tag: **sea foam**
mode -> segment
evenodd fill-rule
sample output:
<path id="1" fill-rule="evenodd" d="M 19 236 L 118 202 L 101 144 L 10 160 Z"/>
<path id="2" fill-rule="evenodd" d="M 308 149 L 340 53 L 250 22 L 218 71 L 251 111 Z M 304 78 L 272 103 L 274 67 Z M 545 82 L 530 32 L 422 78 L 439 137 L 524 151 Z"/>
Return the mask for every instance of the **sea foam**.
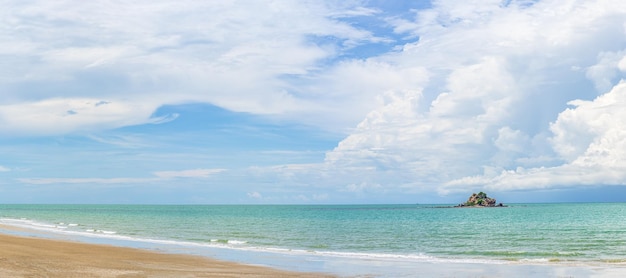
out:
<path id="1" fill-rule="evenodd" d="M 108 239 L 114 241 L 121 241 L 155 244 L 169 246 L 180 246 L 192 248 L 223 248 L 246 251 L 294 255 L 328 257 L 351 259 L 411 261 L 420 262 L 444 262 L 467 263 L 480 263 L 501 264 L 506 262 L 497 260 L 479 259 L 472 259 L 440 258 L 422 254 L 394 254 L 376 253 L 358 252 L 326 251 L 253 246 L 247 245 L 247 241 L 235 240 L 226 240 L 214 239 L 207 242 L 194 242 L 165 239 L 159 239 L 135 237 L 119 234 L 115 231 L 94 229 L 74 230 L 67 227 L 62 227 L 25 219 L 20 219 L 0 218 L 0 224 L 24 228 L 56 234 L 62 235 L 64 234 L 77 236 L 86 239 L 93 238 Z M 74 228 L 80 226 L 77 224 L 70 226 Z"/>

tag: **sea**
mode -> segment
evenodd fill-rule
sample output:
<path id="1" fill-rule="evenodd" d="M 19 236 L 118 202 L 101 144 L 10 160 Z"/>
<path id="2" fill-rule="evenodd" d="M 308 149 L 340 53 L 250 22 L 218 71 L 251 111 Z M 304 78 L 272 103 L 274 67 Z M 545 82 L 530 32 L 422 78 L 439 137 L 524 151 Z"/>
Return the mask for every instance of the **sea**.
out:
<path id="1" fill-rule="evenodd" d="M 0 205 L 0 224 L 14 229 L 0 229 L 4 233 L 151 249 L 162 252 L 192 254 L 289 270 L 323 272 L 347 276 L 396 277 L 412 277 L 420 266 L 460 264 L 529 265 L 623 266 L 626 262 L 626 203 L 552 203 L 548 204 L 511 204 L 506 207 L 486 208 L 456 208 L 444 205 L 146 205 Z"/>

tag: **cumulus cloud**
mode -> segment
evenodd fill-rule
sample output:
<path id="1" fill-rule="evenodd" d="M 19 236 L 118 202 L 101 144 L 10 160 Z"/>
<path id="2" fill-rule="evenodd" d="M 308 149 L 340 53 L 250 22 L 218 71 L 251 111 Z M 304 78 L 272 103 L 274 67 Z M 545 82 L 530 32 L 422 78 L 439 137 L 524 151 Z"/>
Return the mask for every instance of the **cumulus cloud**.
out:
<path id="1" fill-rule="evenodd" d="M 493 173 L 489 175 L 466 177 L 449 182 L 440 190 L 444 192 L 466 186 L 483 186 L 490 189 L 501 190 L 536 189 L 543 188 L 560 187 L 611 185 L 626 185 L 626 164 L 623 160 L 626 156 L 626 132 L 622 129 L 626 122 L 626 82 L 622 81 L 610 91 L 591 101 L 576 100 L 569 103 L 576 107 L 567 109 L 559 114 L 557 120 L 549 126 L 553 134 L 550 140 L 554 149 L 565 163 L 552 167 L 540 167 L 527 169 L 520 167 L 513 170 L 504 170 L 500 173 Z"/>
<path id="2" fill-rule="evenodd" d="M 391 190 L 428 189 L 442 193 L 479 188 L 509 190 L 570 185 L 626 184 L 626 176 L 619 174 L 623 166 L 625 134 L 620 130 L 626 109 L 621 84 L 608 93 L 599 90 L 611 88 L 623 77 L 626 5 L 618 1 L 588 1 L 581 3 L 554 1 L 540 1 L 531 3 L 512 1 L 506 6 L 500 1 L 459 2 L 455 1 L 434 1 L 432 9 L 417 12 L 415 20 L 392 20 L 397 32 L 419 36 L 418 42 L 405 45 L 402 51 L 378 57 L 376 61 L 390 63 L 397 67 L 420 69 L 429 77 L 410 89 L 383 93 L 392 97 L 383 105 L 371 111 L 352 133 L 326 156 L 326 163 L 339 168 L 355 167 L 349 189 L 355 189 L 384 184 Z M 375 172 L 379 179 L 372 180 L 371 175 L 361 175 L 366 169 Z"/>
<path id="3" fill-rule="evenodd" d="M 573 165 L 586 166 L 626 167 L 623 159 L 626 155 L 626 132 L 623 128 L 626 122 L 626 84 L 623 80 L 606 94 L 600 96 L 592 101 L 585 101 L 579 100 L 570 102 L 576 108 L 564 110 L 559 116 L 556 122 L 550 126 L 553 132 L 552 143 L 557 153 L 562 156 L 564 160 Z"/>
<path id="4" fill-rule="evenodd" d="M 624 85 L 619 81 L 626 78 L 626 2 L 615 0 L 579 1 L 472 1 L 436 0 L 429 8 L 412 11 L 409 17 L 384 17 L 376 7 L 364 7 L 360 2 L 282 1 L 181 2 L 137 1 L 122 4 L 97 1 L 81 4 L 59 1 L 10 1 L 0 13 L 5 28 L 0 29 L 0 54 L 10 66 L 0 68 L 0 86 L 4 98 L 0 106 L 0 134 L 62 134 L 173 120 L 174 115 L 154 119 L 153 112 L 162 105 L 195 102 L 211 103 L 230 110 L 272 115 L 329 130 L 340 130 L 349 134 L 320 163 L 249 169 L 249 175 L 299 186 L 333 187 L 342 192 L 435 191 L 443 193 L 474 188 L 501 190 L 599 184 L 625 184 L 623 166 L 626 134 L 621 130 L 625 120 Z M 381 55 L 351 59 L 340 55 L 365 43 L 388 43 L 391 47 L 396 41 L 350 24 L 351 17 L 380 17 L 397 36 L 407 40 Z M 153 178 L 205 177 L 218 173 L 213 169 L 155 172 Z"/>

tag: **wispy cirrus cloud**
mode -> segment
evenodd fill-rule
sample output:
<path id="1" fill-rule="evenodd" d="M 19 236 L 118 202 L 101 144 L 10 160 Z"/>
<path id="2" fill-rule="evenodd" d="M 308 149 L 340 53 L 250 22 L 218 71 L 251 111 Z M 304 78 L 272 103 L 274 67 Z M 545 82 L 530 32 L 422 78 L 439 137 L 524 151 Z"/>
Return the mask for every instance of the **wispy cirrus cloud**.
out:
<path id="1" fill-rule="evenodd" d="M 9 1 L 0 13 L 7 28 L 0 29 L 0 52 L 10 58 L 11 67 L 3 67 L 0 85 L 5 93 L 0 120 L 3 135 L 27 134 L 32 135 L 65 134 L 80 131 L 104 130 L 159 121 L 150 115 L 162 105 L 195 102 L 211 103 L 230 110 L 261 114 L 274 114 L 304 122 L 312 117 L 301 113 L 318 111 L 326 105 L 325 99 L 316 99 L 317 91 L 297 89 L 302 76 L 314 74 L 330 66 L 325 61 L 354 46 L 383 40 L 368 30 L 357 28 L 344 20 L 356 16 L 372 16 L 376 11 L 353 3 L 339 3 L 275 1 L 269 4 L 264 1 L 201 2 L 137 1 L 130 3 L 114 3 L 98 1 L 73 5 L 63 2 L 31 2 Z M 92 106 L 93 101 L 107 105 Z M 330 38 L 322 42 L 312 38 Z"/>
<path id="2" fill-rule="evenodd" d="M 123 126 L 151 123 L 157 123 L 165 121 L 163 117 L 151 117 L 152 113 L 156 108 L 155 104 L 143 103 L 137 103 L 126 101 L 103 101 L 98 99 L 80 98 L 54 98 L 34 102 L 0 105 L 0 116 L 3 120 L 3 124 L 0 128 L 0 134 L 41 135 L 60 135 L 70 133 L 77 130 L 88 131 L 96 131 L 110 129 Z"/>
<path id="3" fill-rule="evenodd" d="M 88 133 L 92 141 L 124 149 L 107 152 L 111 161 L 130 163 L 141 161 L 146 179 L 25 179 L 21 181 L 41 184 L 54 182 L 137 183 L 180 178 L 204 178 L 220 176 L 220 168 L 241 169 L 227 178 L 246 184 L 240 196 L 254 199 L 257 191 L 264 201 L 279 200 L 276 195 L 330 197 L 349 194 L 382 198 L 391 194 L 442 194 L 482 188 L 501 191 L 626 184 L 624 157 L 624 90 L 621 80 L 626 79 L 626 4 L 622 1 L 470 1 L 438 0 L 418 9 L 384 10 L 393 4 L 372 2 L 274 1 L 191 2 L 137 1 L 130 3 L 91 2 L 75 6 L 59 1 L 9 1 L 0 13 L 7 28 L 0 29 L 0 54 L 10 66 L 0 68 L 0 87 L 4 93 L 0 108 L 0 135 L 11 137 L 18 133 L 27 137 Z M 223 109 L 282 123 L 309 125 L 344 136 L 322 155 L 298 156 L 275 146 L 260 146 L 285 134 L 272 133 L 261 142 L 253 139 L 240 142 L 242 132 L 220 141 L 208 135 L 222 127 L 205 123 L 214 120 L 209 113 L 183 123 L 183 115 L 154 113 L 160 108 L 191 103 L 207 103 Z M 162 131 L 160 137 L 143 123 L 178 123 L 184 128 Z M 138 136 L 107 134 L 107 130 L 133 126 Z M 151 169 L 172 169 L 173 156 L 189 170 L 157 171 Z M 69 165 L 87 156 L 76 151 Z M 216 152 L 227 140 L 231 149 Z M 122 166 L 110 168 L 132 176 Z M 205 132 L 191 137 L 190 130 Z M 263 128 L 250 128 L 247 132 L 258 132 Z"/>
<path id="4" fill-rule="evenodd" d="M 187 178 L 191 179 L 198 178 L 208 178 L 216 174 L 226 171 L 225 169 L 189 169 L 191 170 L 169 171 L 162 171 L 154 172 L 152 177 L 139 178 L 129 177 L 101 178 L 18 178 L 17 181 L 26 184 L 38 185 L 55 184 L 146 184 L 179 178 Z"/>
<path id="5" fill-rule="evenodd" d="M 160 178 L 164 178 L 168 179 L 173 178 L 207 178 L 213 175 L 226 171 L 226 169 L 189 169 L 191 170 L 171 171 L 163 171 L 153 172 L 154 175 Z"/>
<path id="6" fill-rule="evenodd" d="M 148 183 L 160 180 L 156 178 L 18 178 L 17 181 L 26 184 L 38 185 L 61 184 L 129 184 Z"/>

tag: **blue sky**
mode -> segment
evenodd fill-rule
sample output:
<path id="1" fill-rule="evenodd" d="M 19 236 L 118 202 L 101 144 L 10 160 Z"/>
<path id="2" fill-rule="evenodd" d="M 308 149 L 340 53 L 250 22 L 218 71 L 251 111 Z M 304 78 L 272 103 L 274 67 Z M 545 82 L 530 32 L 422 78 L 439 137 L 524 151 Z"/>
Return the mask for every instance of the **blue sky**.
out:
<path id="1" fill-rule="evenodd" d="M 504 202 L 626 201 L 626 34 L 626 5 L 621 1 L 453 1 L 179 1 L 100 1 L 7 1 L 0 13 L 0 203 L 199 203 L 203 204 L 312 203 L 458 203 L 474 191 L 485 191 Z"/>

